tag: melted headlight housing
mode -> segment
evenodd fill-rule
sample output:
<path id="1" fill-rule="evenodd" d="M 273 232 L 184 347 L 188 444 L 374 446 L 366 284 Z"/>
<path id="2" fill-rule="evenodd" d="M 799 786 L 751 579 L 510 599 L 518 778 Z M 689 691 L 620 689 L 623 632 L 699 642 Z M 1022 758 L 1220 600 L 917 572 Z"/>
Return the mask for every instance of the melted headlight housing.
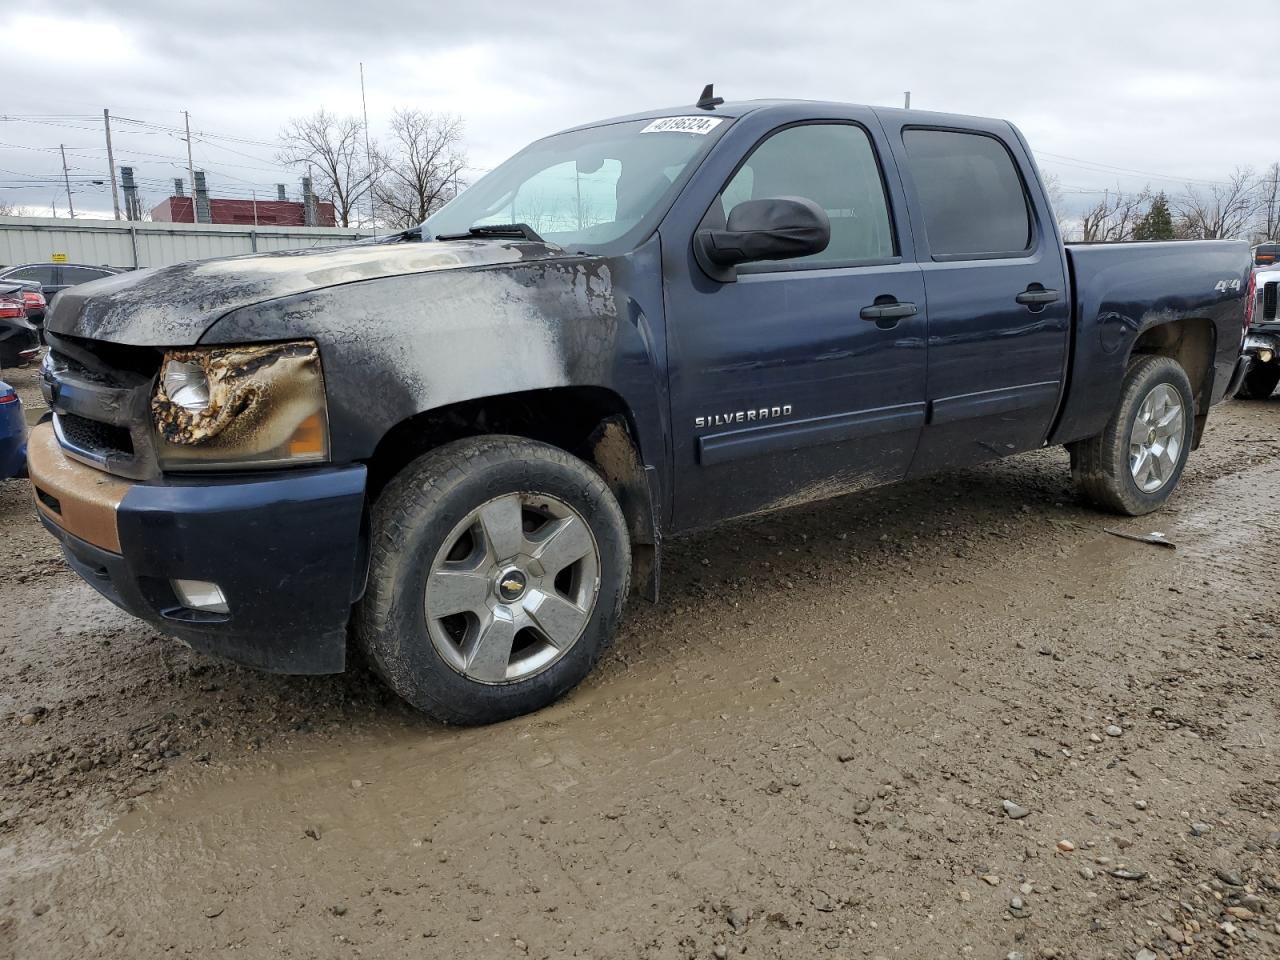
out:
<path id="1" fill-rule="evenodd" d="M 296 465 L 327 461 L 329 454 L 327 411 L 318 346 L 313 341 L 293 341 L 284 343 L 183 349 L 166 352 L 151 404 L 160 467 L 167 470 L 187 470 Z"/>

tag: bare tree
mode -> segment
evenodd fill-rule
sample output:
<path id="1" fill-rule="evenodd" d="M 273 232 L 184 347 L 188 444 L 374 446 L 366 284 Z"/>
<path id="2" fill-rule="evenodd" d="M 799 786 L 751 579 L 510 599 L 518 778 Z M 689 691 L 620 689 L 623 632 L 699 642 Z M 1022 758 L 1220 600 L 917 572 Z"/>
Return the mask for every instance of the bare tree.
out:
<path id="1" fill-rule="evenodd" d="M 0 216 L 10 216 L 15 217 L 28 215 L 24 207 L 6 201 L 0 200 Z"/>
<path id="2" fill-rule="evenodd" d="M 379 219 L 391 226 L 406 227 L 417 225 L 456 194 L 460 175 L 466 163 L 466 155 L 462 145 L 463 121 L 455 115 L 431 113 L 416 109 L 399 109 L 392 115 L 388 139 L 384 149 L 379 150 L 377 159 L 378 171 L 374 190 Z"/>
<path id="3" fill-rule="evenodd" d="M 1145 215 L 1152 199 L 1149 188 L 1137 193 L 1125 193 L 1118 189 L 1114 192 L 1106 191 L 1100 201 L 1081 215 L 1082 238 L 1087 242 L 1118 242 L 1132 239 L 1134 230 Z"/>
<path id="4" fill-rule="evenodd" d="M 1058 225 L 1060 234 L 1065 238 L 1073 225 L 1073 221 L 1067 214 L 1067 203 L 1059 175 L 1053 172 L 1042 173 L 1042 181 L 1045 193 Z"/>
<path id="5" fill-rule="evenodd" d="M 339 226 L 349 227 L 358 222 L 358 205 L 371 188 L 373 173 L 366 162 L 364 128 L 357 117 L 339 117 L 322 109 L 309 117 L 292 118 L 280 134 L 282 145 L 276 159 L 283 163 L 312 169 L 315 181 L 313 187 L 318 199 L 332 201 Z"/>
<path id="6" fill-rule="evenodd" d="M 1238 167 L 1226 182 L 1200 187 L 1188 184 L 1175 205 L 1178 216 L 1177 228 L 1182 237 L 1197 239 L 1224 239 L 1241 237 L 1247 234 L 1258 206 L 1256 179 L 1250 167 Z"/>
<path id="7" fill-rule="evenodd" d="M 1271 164 L 1258 180 L 1257 213 L 1255 239 L 1260 242 L 1280 240 L 1280 162 Z"/>

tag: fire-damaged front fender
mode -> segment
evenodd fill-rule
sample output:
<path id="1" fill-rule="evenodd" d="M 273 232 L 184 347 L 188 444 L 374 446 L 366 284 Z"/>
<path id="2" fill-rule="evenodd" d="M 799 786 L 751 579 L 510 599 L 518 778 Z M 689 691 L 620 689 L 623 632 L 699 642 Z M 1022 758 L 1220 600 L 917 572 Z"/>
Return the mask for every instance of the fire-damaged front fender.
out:
<path id="1" fill-rule="evenodd" d="M 336 462 L 368 461 L 391 429 L 423 413 L 472 400 L 565 387 L 599 387 L 621 396 L 645 465 L 663 463 L 667 432 L 661 388 L 665 357 L 659 258 L 656 239 L 623 257 L 580 256 L 372 279 L 302 292 L 236 309 L 211 326 L 200 340 L 202 345 L 312 339 L 319 345 L 327 400 L 332 459 Z M 654 517 L 665 517 L 666 501 L 658 469 L 646 469 Z"/>

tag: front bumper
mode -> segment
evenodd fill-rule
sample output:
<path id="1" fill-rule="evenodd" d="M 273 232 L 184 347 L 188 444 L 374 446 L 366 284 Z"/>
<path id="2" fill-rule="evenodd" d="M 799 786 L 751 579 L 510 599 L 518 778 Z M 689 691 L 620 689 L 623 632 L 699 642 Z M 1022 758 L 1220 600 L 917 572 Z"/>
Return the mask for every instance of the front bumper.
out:
<path id="1" fill-rule="evenodd" d="M 1280 355 L 1280 325 L 1271 324 L 1266 326 L 1256 325 L 1250 328 L 1245 337 L 1242 347 L 1242 352 L 1245 356 L 1262 359 L 1265 363 Z"/>
<path id="2" fill-rule="evenodd" d="M 197 649 L 256 669 L 284 673 L 313 674 L 341 672 L 345 667 L 347 625 L 351 606 L 363 591 L 366 558 L 364 522 L 365 468 L 359 465 L 224 478 L 137 483 L 118 478 L 65 457 L 48 422 L 33 429 L 29 441 L 29 468 L 41 521 L 61 542 L 70 565 L 91 585 L 116 605 Z M 177 578 L 217 583 L 227 598 L 229 613 L 219 614 L 184 607 L 170 583 Z"/>

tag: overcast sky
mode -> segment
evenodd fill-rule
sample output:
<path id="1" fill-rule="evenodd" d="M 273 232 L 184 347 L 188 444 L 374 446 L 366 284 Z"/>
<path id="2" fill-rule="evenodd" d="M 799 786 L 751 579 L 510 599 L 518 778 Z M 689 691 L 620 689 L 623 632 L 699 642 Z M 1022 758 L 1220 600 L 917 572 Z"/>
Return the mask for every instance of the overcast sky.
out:
<path id="1" fill-rule="evenodd" d="M 172 177 L 187 175 L 182 110 L 190 110 L 196 169 L 206 169 L 215 196 L 268 195 L 281 180 L 296 192 L 298 174 L 277 164 L 271 144 L 287 119 L 323 107 L 339 113 L 360 113 L 359 61 L 365 64 L 370 126 L 375 138 L 393 108 L 404 105 L 463 116 L 472 167 L 491 167 L 531 139 L 566 126 L 648 108 L 693 102 L 705 81 L 728 99 L 791 97 L 899 106 L 907 89 L 915 107 L 1003 117 L 1021 126 L 1045 170 L 1057 173 L 1073 206 L 1107 187 L 1179 190 L 1186 180 L 1219 181 L 1237 165 L 1263 166 L 1280 159 L 1274 68 L 1264 53 L 1280 36 L 1280 4 L 1231 5 L 1165 0 L 1159 3 L 1081 0 L 1053 3 L 942 0 L 692 3 L 407 2 L 403 0 L 181 3 L 159 0 L 40 3 L 0 0 L 0 29 L 11 61 L 0 76 L 0 200 L 66 216 L 59 144 L 65 144 L 77 214 L 111 215 L 108 176 L 100 111 L 112 109 L 116 163 L 134 166 L 148 207 L 168 195 Z"/>

